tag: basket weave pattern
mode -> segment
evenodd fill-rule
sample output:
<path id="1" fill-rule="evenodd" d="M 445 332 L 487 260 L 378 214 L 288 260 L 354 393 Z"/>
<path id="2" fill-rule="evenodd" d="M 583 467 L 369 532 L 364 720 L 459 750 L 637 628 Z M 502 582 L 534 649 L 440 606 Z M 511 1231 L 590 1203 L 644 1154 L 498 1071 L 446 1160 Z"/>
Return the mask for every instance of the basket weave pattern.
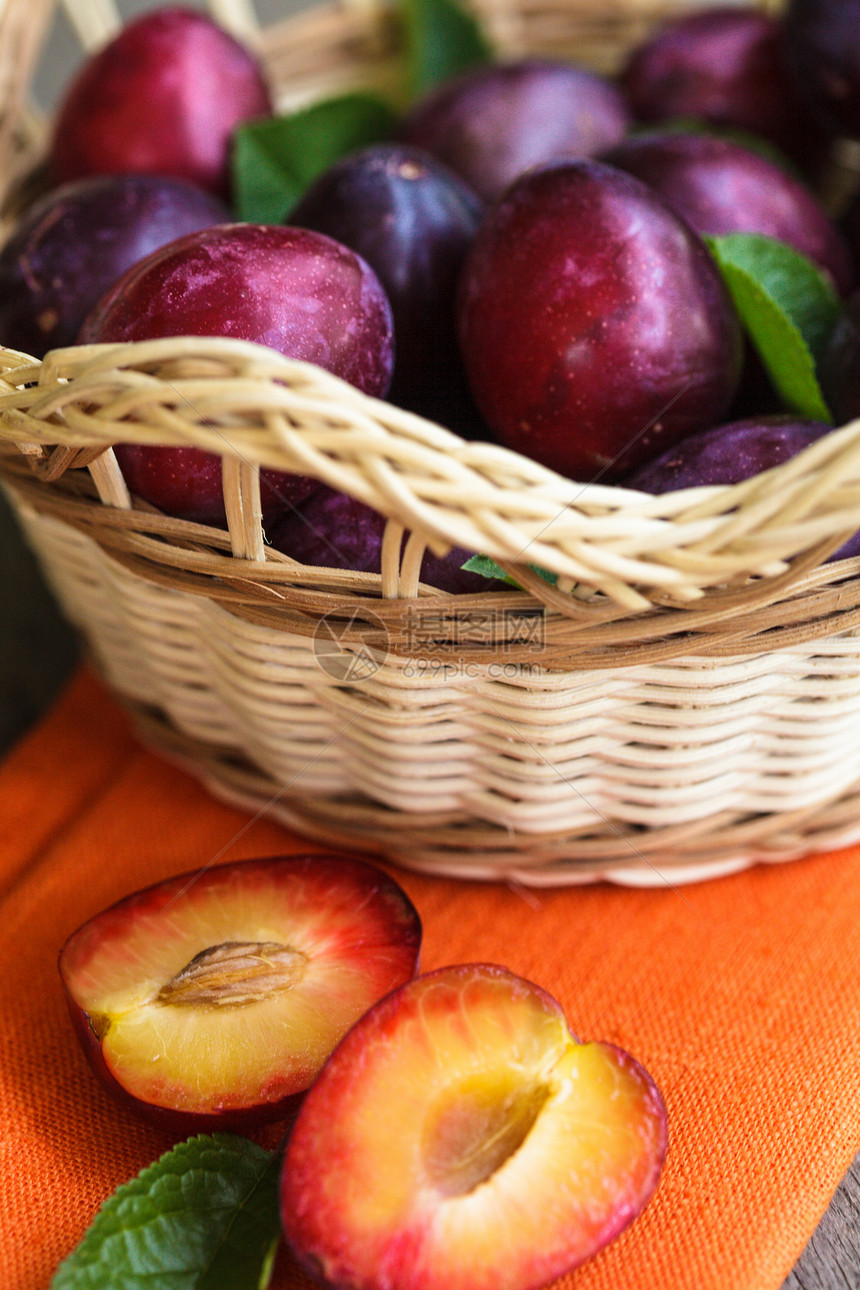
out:
<path id="1" fill-rule="evenodd" d="M 502 448 L 463 441 L 445 429 L 360 394 L 322 371 L 241 342 L 204 339 L 57 350 L 40 365 L 25 355 L 0 350 L 0 478 L 67 614 L 82 630 L 98 668 L 133 713 L 144 736 L 221 794 L 334 844 L 363 847 L 430 871 L 546 884 L 594 879 L 644 883 L 712 875 L 757 859 L 786 859 L 860 835 L 860 560 L 821 564 L 856 527 L 860 506 L 860 421 L 827 436 L 798 458 L 745 484 L 648 497 L 617 488 L 571 482 Z M 261 48 L 282 105 L 357 85 L 391 82 L 396 36 L 384 13 L 362 4 L 319 6 L 266 31 L 255 31 L 248 7 L 221 0 L 216 15 Z M 389 518 L 380 575 L 304 568 L 266 546 L 260 520 L 258 465 L 300 471 L 358 496 Z M 569 52 L 607 69 L 663 15 L 657 7 L 483 2 L 482 11 L 501 51 Z M 168 519 L 130 499 L 109 445 L 123 441 L 197 445 L 222 454 L 229 532 Z M 524 589 L 451 598 L 417 582 L 425 543 L 442 552 L 452 543 L 493 555 Z M 50 16 L 48 0 L 10 0 L 0 18 L 0 72 L 12 102 Z M 35 112 L 23 107 L 0 120 L 11 190 L 32 168 L 45 133 Z M 91 42 L 111 33 L 112 7 L 68 4 L 81 36 Z M 532 563 L 558 575 L 554 586 L 528 568 Z M 2 72 L 14 49 L 18 70 Z"/>

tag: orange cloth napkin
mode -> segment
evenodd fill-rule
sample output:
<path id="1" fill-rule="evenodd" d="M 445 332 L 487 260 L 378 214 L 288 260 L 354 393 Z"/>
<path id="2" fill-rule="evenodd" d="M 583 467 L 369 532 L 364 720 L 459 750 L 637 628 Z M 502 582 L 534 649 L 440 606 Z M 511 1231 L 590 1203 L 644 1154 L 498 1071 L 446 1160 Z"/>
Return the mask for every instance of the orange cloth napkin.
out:
<path id="1" fill-rule="evenodd" d="M 654 1075 L 667 1101 L 670 1123 L 669 1157 L 658 1193 L 642 1217 L 602 1254 L 557 1284 L 567 1290 L 777 1290 L 808 1239 L 860 1144 L 860 892 L 856 848 L 678 889 L 634 890 L 603 885 L 533 892 L 396 873 L 423 915 L 423 968 L 476 960 L 499 962 L 541 984 L 560 999 L 579 1038 L 604 1038 L 628 1048 Z M 76 1244 L 104 1197 L 173 1144 L 169 1137 L 139 1123 L 110 1100 L 89 1072 L 68 1022 L 56 967 L 57 951 L 68 933 L 94 913 L 139 886 L 208 862 L 314 849 L 270 822 L 256 821 L 212 801 L 195 782 L 138 746 L 120 709 L 88 674 L 81 674 L 47 718 L 0 766 L 0 977 L 3 999 L 0 1111 L 3 1120 L 0 1261 L 4 1290 L 44 1290 L 57 1263 Z M 277 1263 L 276 1290 L 307 1290 L 310 1284 L 283 1251 Z"/>

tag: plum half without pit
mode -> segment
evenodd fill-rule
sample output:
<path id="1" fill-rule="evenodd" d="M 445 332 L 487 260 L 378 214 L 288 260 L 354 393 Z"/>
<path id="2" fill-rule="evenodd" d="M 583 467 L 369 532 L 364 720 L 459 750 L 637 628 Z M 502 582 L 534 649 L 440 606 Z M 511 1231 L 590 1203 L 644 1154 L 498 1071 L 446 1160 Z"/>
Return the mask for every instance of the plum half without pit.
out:
<path id="1" fill-rule="evenodd" d="M 666 1147 L 666 1111 L 655 1081 L 629 1053 L 610 1043 L 580 1043 L 570 1032 L 560 1004 L 542 988 L 498 965 L 475 963 L 442 968 L 414 979 L 382 999 L 344 1036 L 304 1100 L 287 1145 L 281 1183 L 283 1233 L 302 1266 L 327 1285 L 350 1290 L 537 1290 L 596 1253 L 639 1215 L 657 1187 Z"/>

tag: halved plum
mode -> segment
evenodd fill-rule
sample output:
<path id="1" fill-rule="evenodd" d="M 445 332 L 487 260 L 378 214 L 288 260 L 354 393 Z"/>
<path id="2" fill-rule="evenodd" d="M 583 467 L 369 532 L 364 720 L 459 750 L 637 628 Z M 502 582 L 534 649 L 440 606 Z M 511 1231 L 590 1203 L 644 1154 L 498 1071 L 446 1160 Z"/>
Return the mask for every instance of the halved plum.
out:
<path id="1" fill-rule="evenodd" d="M 666 1148 L 666 1108 L 653 1080 L 630 1055 L 611 1043 L 579 1043 L 570 1033 L 560 1004 L 537 985 L 493 964 L 464 964 L 419 976 L 375 1005 L 344 1037 L 304 1101 L 288 1141 L 280 1184 L 283 1232 L 300 1262 L 313 1275 L 342 1290 L 446 1290 L 536 1290 L 597 1252 L 636 1217 L 656 1189 Z"/>
<path id="2" fill-rule="evenodd" d="M 402 888 L 380 870 L 358 860 L 329 854 L 247 860 L 183 874 L 131 895 L 89 920 L 66 941 L 58 962 L 73 1022 L 91 1065 L 110 1090 L 146 1118 L 186 1132 L 251 1125 L 287 1116 L 346 1030 L 381 996 L 410 979 L 416 970 L 421 940 L 420 918 Z"/>

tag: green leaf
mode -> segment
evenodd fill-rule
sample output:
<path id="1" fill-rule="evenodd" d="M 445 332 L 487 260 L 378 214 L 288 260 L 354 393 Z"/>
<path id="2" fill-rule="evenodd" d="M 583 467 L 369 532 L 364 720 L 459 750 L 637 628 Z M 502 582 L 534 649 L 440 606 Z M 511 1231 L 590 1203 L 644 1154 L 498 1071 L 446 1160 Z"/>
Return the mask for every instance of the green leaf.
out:
<path id="1" fill-rule="evenodd" d="M 762 235 L 738 233 L 707 239 L 744 326 L 774 386 L 788 410 L 805 417 L 831 422 L 833 418 L 826 404 L 817 377 L 816 360 L 842 308 L 839 298 L 829 281 L 809 259 L 791 247 Z"/>
<path id="2" fill-rule="evenodd" d="M 405 38 L 407 88 L 410 99 L 420 95 L 454 75 L 493 60 L 494 52 L 479 22 L 455 0 L 401 0 L 400 8 Z"/>
<path id="3" fill-rule="evenodd" d="M 280 1157 L 241 1137 L 227 1134 L 194 1137 L 172 1149 L 131 1181 L 119 1187 L 102 1206 L 77 1248 L 58 1268 L 49 1290 L 190 1290 L 263 1290 L 268 1285 L 279 1237 L 278 1188 Z"/>
<path id="4" fill-rule="evenodd" d="M 489 579 L 503 580 L 512 586 L 521 589 L 521 585 L 494 560 L 484 555 L 477 554 L 472 556 L 461 566 L 464 570 L 477 573 Z M 553 586 L 557 581 L 557 575 L 536 566 L 529 566 L 536 574 Z"/>
<path id="5" fill-rule="evenodd" d="M 283 222 L 314 179 L 344 154 L 387 138 L 393 134 L 397 118 L 393 109 L 374 95 L 356 92 L 323 101 L 289 115 L 253 121 L 239 128 L 234 137 L 232 158 L 234 202 L 237 218 L 246 222 L 275 224 Z"/>

